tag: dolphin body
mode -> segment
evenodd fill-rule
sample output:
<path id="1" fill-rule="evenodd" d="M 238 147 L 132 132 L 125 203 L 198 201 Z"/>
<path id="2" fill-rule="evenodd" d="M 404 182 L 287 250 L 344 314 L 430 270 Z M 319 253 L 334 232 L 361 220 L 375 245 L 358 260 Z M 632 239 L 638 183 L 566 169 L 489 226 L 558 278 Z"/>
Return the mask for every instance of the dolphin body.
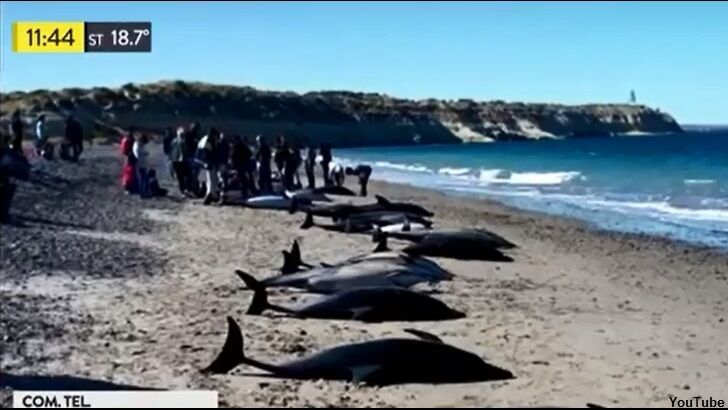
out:
<path id="1" fill-rule="evenodd" d="M 247 313 L 251 315 L 258 315 L 267 310 L 273 310 L 299 318 L 339 319 L 369 322 L 400 321 L 431 321 L 456 319 L 465 317 L 464 313 L 452 309 L 441 301 L 424 294 L 400 288 L 360 288 L 347 290 L 323 297 L 314 302 L 296 309 L 288 308 L 275 305 L 268 303 L 266 288 L 250 275 L 240 271 L 236 271 L 237 275 L 244 281 L 248 288 L 255 292 Z"/>
<path id="2" fill-rule="evenodd" d="M 398 239 L 408 240 L 414 242 L 400 251 L 411 255 L 441 257 L 469 260 L 480 260 L 510 262 L 514 259 L 502 253 L 500 249 L 511 249 L 517 246 L 498 235 L 483 229 L 461 229 L 459 230 L 444 230 L 401 232 L 389 232 L 375 231 L 372 236 L 373 241 L 378 242 L 387 237 Z"/>
<path id="3" fill-rule="evenodd" d="M 381 228 L 388 227 L 387 231 L 397 233 L 398 229 L 403 230 L 411 229 L 413 223 L 417 228 L 428 229 L 432 226 L 432 222 L 420 216 L 398 212 L 386 211 L 374 211 L 354 214 L 342 219 L 338 219 L 332 224 L 323 224 L 315 223 L 313 212 L 307 212 L 306 217 L 300 228 L 305 229 L 315 226 L 325 230 L 349 233 L 371 232 L 374 228 Z"/>
<path id="4" fill-rule="evenodd" d="M 320 217 L 330 217 L 335 220 L 345 219 L 353 215 L 364 213 L 389 211 L 390 212 L 396 212 L 421 217 L 431 217 L 435 214 L 419 205 L 402 202 L 392 202 L 381 196 L 375 196 L 377 203 L 361 205 L 347 204 L 313 205 L 296 204 L 289 209 L 290 213 L 294 213 L 300 209 Z"/>
<path id="5" fill-rule="evenodd" d="M 282 250 L 284 262 L 280 270 L 282 275 L 286 275 L 314 268 L 315 266 L 305 262 L 302 260 L 300 248 L 297 240 L 294 240 L 290 250 Z M 406 257 L 406 254 L 391 253 L 387 245 L 386 237 L 383 237 L 374 249 L 372 253 L 354 256 L 336 264 L 325 263 L 321 262 L 318 266 L 329 267 L 350 263 L 369 258 L 370 259 L 377 257 L 382 258 L 391 258 L 399 256 Z"/>
<path id="6" fill-rule="evenodd" d="M 288 210 L 296 203 L 300 204 L 307 203 L 311 204 L 311 200 L 306 198 L 300 198 L 292 199 L 282 195 L 262 195 L 248 198 L 243 201 L 242 205 L 249 208 L 259 209 L 282 210 Z"/>
<path id="7" fill-rule="evenodd" d="M 259 281 L 265 287 L 290 287 L 303 289 L 316 293 L 334 293 L 344 290 L 366 287 L 397 287 L 408 288 L 420 283 L 435 283 L 441 281 L 451 280 L 455 276 L 441 267 L 435 262 L 425 258 L 417 257 L 395 252 L 383 252 L 370 256 L 358 256 L 334 265 L 327 265 L 315 267 L 304 271 L 270 277 Z"/>
<path id="8" fill-rule="evenodd" d="M 412 383 L 422 383 L 433 384 L 479 382 L 510 379 L 515 378 L 511 372 L 489 364 L 475 354 L 444 343 L 438 337 L 422 331 L 407 329 L 408 332 L 419 338 L 388 338 L 343 345 L 321 351 L 310 356 L 280 364 L 270 364 L 245 356 L 243 349 L 244 340 L 239 327 L 233 318 L 228 317 L 228 334 L 222 350 L 213 362 L 201 372 L 209 374 L 224 374 L 242 364 L 248 365 L 268 372 L 275 377 L 298 379 L 319 379 L 348 381 L 381 386 Z"/>

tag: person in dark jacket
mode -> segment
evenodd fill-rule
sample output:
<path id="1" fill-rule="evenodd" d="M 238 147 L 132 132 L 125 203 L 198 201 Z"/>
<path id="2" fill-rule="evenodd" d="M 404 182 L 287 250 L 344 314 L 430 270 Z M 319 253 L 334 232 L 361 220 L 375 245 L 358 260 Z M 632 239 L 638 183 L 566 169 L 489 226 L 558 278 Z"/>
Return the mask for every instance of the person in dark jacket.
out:
<path id="1" fill-rule="evenodd" d="M 256 159 L 258 163 L 259 190 L 263 193 L 272 193 L 271 168 L 271 150 L 265 140 L 260 136 L 257 137 L 258 149 L 256 155 Z"/>
<path id="2" fill-rule="evenodd" d="M 327 144 L 321 144 L 320 149 L 320 154 L 322 158 L 321 161 L 321 165 L 324 181 L 324 185 L 328 186 L 332 185 L 332 179 L 331 181 L 329 166 L 332 161 L 332 156 L 331 147 Z"/>
<path id="3" fill-rule="evenodd" d="M 10 208 L 12 199 L 16 189 L 16 185 L 11 182 L 10 177 L 11 173 L 10 170 L 3 166 L 5 157 L 6 155 L 10 155 L 10 148 L 4 135 L 0 135 L 0 217 L 0 223 L 8 223 L 11 221 L 10 214 Z M 12 151 L 15 151 L 14 146 Z"/>
<path id="4" fill-rule="evenodd" d="M 80 122 L 71 114 L 66 121 L 64 133 L 64 141 L 62 149 L 62 158 L 77 162 L 83 150 L 83 128 Z M 71 152 L 69 157 L 68 151 L 70 147 Z"/>
<path id="5" fill-rule="evenodd" d="M 298 149 L 293 146 L 286 146 L 285 148 L 287 152 L 283 172 L 283 179 L 282 181 L 285 189 L 289 190 L 293 190 L 296 188 L 295 183 L 295 176 L 299 167 L 301 163 L 300 153 Z"/>
<path id="6" fill-rule="evenodd" d="M 368 182 L 372 172 L 372 168 L 368 165 L 360 164 L 353 168 L 348 166 L 345 171 L 347 175 L 357 175 L 360 188 L 360 195 L 363 197 L 367 196 L 367 188 Z"/>
<path id="7" fill-rule="evenodd" d="M 200 140 L 200 124 L 195 122 L 196 123 L 192 123 L 185 134 L 185 143 L 187 166 L 187 181 L 188 185 L 187 190 L 197 196 L 201 196 L 205 193 L 201 192 L 199 181 L 199 165 L 195 160 L 195 156 L 197 151 L 197 147 Z"/>
<path id="8" fill-rule="evenodd" d="M 228 187 L 228 180 L 230 153 L 231 149 L 229 140 L 225 137 L 223 133 L 220 133 L 217 139 L 214 153 L 217 166 L 218 179 L 219 183 L 219 204 L 222 205 L 225 201 L 225 197 Z"/>
<path id="9" fill-rule="evenodd" d="M 308 182 L 308 188 L 313 189 L 315 188 L 315 167 L 317 154 L 316 153 L 316 149 L 312 146 L 308 146 L 305 162 L 305 170 Z"/>
<path id="10" fill-rule="evenodd" d="M 10 129 L 12 137 L 10 144 L 10 149 L 17 152 L 22 153 L 22 145 L 24 133 L 24 127 L 25 125 L 21 117 L 21 110 L 16 110 L 13 114 L 11 120 Z"/>
<path id="11" fill-rule="evenodd" d="M 276 165 L 276 168 L 282 180 L 283 179 L 284 169 L 289 156 L 289 151 L 288 146 L 283 136 L 278 136 L 276 143 L 274 157 L 274 161 Z"/>
<path id="12" fill-rule="evenodd" d="M 238 136 L 234 141 L 231 156 L 231 164 L 238 177 L 241 193 L 243 198 L 246 198 L 254 192 L 254 187 L 251 186 L 252 180 L 252 175 L 250 171 L 250 164 L 252 160 L 252 151 L 248 145 L 247 138 Z"/>

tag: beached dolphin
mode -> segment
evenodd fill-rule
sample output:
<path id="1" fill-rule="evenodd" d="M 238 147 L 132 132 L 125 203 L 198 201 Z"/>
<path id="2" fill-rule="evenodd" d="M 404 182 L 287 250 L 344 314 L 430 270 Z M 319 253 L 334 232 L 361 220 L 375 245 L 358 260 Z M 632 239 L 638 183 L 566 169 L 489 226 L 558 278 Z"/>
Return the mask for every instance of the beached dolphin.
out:
<path id="1" fill-rule="evenodd" d="M 305 229 L 316 226 L 322 229 L 333 231 L 349 233 L 364 232 L 370 232 L 377 227 L 383 227 L 390 226 L 387 230 L 392 232 L 396 232 L 398 227 L 404 229 L 413 225 L 426 229 L 432 226 L 432 222 L 420 216 L 390 211 L 377 211 L 375 212 L 370 212 L 354 214 L 342 219 L 338 219 L 332 224 L 321 224 L 315 223 L 313 212 L 307 212 L 306 217 L 300 228 Z"/>
<path id="2" fill-rule="evenodd" d="M 357 205 L 349 204 L 310 205 L 294 203 L 289 210 L 292 213 L 302 210 L 321 217 L 330 217 L 335 220 L 344 219 L 357 214 L 386 211 L 406 214 L 418 217 L 432 217 L 434 214 L 428 210 L 418 205 L 401 202 L 392 202 L 383 197 L 376 195 L 377 202 L 372 204 Z"/>
<path id="3" fill-rule="evenodd" d="M 469 240 L 481 242 L 485 246 L 490 246 L 501 249 L 511 249 L 517 247 L 515 244 L 492 232 L 481 228 L 467 228 L 463 229 L 443 229 L 424 231 L 418 231 L 413 229 L 412 232 L 385 232 L 381 229 L 373 234 L 373 241 L 377 242 L 381 236 L 387 236 L 396 239 L 406 240 L 412 242 L 420 242 L 425 239 L 436 238 L 440 239 L 457 237 L 468 238 Z M 388 235 L 382 235 L 383 232 Z"/>
<path id="4" fill-rule="evenodd" d="M 416 231 L 412 232 L 388 232 L 375 231 L 372 236 L 373 241 L 380 241 L 382 237 L 390 237 L 415 242 L 400 251 L 413 255 L 443 257 L 468 260 L 480 260 L 510 262 L 512 258 L 502 253 L 499 249 L 506 249 L 515 248 L 514 244 L 495 234 L 481 229 L 463 229 L 455 230 Z"/>
<path id="5" fill-rule="evenodd" d="M 405 222 L 381 226 L 379 227 L 379 231 L 387 233 L 412 232 L 417 231 L 428 231 L 432 228 L 423 224 L 406 220 Z"/>
<path id="6" fill-rule="evenodd" d="M 332 202 L 332 200 L 326 196 L 326 194 L 309 189 L 300 189 L 302 190 L 290 191 L 284 191 L 284 196 L 290 199 L 294 199 L 307 201 L 312 202 Z"/>
<path id="7" fill-rule="evenodd" d="M 303 262 L 301 255 L 300 248 L 297 240 L 294 240 L 292 245 L 290 251 L 284 250 L 282 252 L 284 260 L 283 265 L 280 270 L 282 274 L 289 274 L 297 272 L 303 269 L 309 269 L 314 267 L 313 265 Z"/>
<path id="8" fill-rule="evenodd" d="M 266 278 L 260 281 L 264 287 L 290 287 L 303 289 L 316 293 L 333 293 L 344 290 L 366 287 L 397 287 L 408 288 L 420 283 L 435 283 L 441 281 L 451 280 L 454 275 L 441 267 L 433 261 L 423 258 L 413 257 L 398 253 L 390 253 L 390 255 L 377 254 L 377 257 L 360 259 L 330 266 L 321 266 L 300 272 Z"/>
<path id="9" fill-rule="evenodd" d="M 294 202 L 298 204 L 310 204 L 311 200 L 304 198 L 297 198 L 293 199 L 280 195 L 263 195 L 248 198 L 243 201 L 241 205 L 251 208 L 260 209 L 283 210 L 289 210 Z"/>
<path id="10" fill-rule="evenodd" d="M 222 350 L 213 362 L 201 372 L 223 375 L 242 363 L 268 372 L 275 377 L 298 379 L 316 379 L 348 381 L 380 386 L 410 383 L 422 383 L 433 384 L 479 382 L 514 379 L 513 373 L 489 364 L 475 354 L 447 344 L 434 335 L 421 331 L 405 329 L 419 339 L 403 338 L 388 338 L 337 346 L 306 357 L 281 364 L 269 364 L 245 356 L 243 336 L 238 325 L 232 317 L 228 317 L 228 333 Z"/>
<path id="11" fill-rule="evenodd" d="M 315 188 L 314 187 L 313 192 L 323 194 L 335 195 L 344 196 L 357 196 L 357 194 L 351 190 L 343 186 L 338 186 L 332 185 L 334 186 L 327 186 Z"/>
<path id="12" fill-rule="evenodd" d="M 299 245 L 297 240 L 294 240 L 290 251 L 284 250 L 282 252 L 284 259 L 284 263 L 280 270 L 283 275 L 295 273 L 300 271 L 314 268 L 314 265 L 302 261 L 302 259 Z M 377 253 L 390 251 L 387 245 L 386 237 L 383 237 L 377 244 L 371 254 L 360 255 L 338 263 L 339 264 L 350 263 L 356 259 L 372 258 L 372 255 Z M 331 267 L 335 264 L 324 263 L 322 262 L 318 265 L 325 267 Z M 401 255 L 407 255 L 402 253 Z"/>
<path id="13" fill-rule="evenodd" d="M 365 220 L 351 221 L 353 220 L 338 220 L 337 222 L 330 224 L 322 224 L 315 222 L 312 212 L 307 212 L 304 221 L 300 226 L 300 229 L 308 229 L 314 226 L 324 230 L 348 233 L 368 233 L 372 232 L 372 224 Z"/>
<path id="14" fill-rule="evenodd" d="M 322 297 L 314 302 L 298 308 L 289 308 L 273 305 L 268 302 L 266 288 L 259 281 L 248 274 L 237 270 L 236 273 L 254 293 L 249 309 L 246 314 L 258 315 L 267 310 L 272 310 L 288 314 L 298 318 L 339 319 L 369 322 L 400 321 L 432 321 L 456 319 L 466 317 L 463 313 L 450 308 L 444 303 L 427 295 L 401 288 L 360 288 L 348 290 Z"/>

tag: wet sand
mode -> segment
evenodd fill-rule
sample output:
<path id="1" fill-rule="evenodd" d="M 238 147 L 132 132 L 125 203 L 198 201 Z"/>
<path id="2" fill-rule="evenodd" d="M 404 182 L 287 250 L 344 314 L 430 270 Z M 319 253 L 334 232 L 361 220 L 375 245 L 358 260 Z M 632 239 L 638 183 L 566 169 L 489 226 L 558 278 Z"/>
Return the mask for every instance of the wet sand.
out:
<path id="1" fill-rule="evenodd" d="M 447 196 L 438 192 L 373 181 L 369 193 L 422 204 L 435 212 L 435 227 L 485 227 L 518 244 L 512 263 L 472 262 L 435 259 L 458 277 L 436 286 L 437 296 L 469 317 L 446 322 L 368 324 L 343 321 L 299 320 L 268 313 L 261 317 L 244 315 L 252 295 L 232 272 L 239 267 L 259 277 L 274 275 L 282 263 L 281 251 L 299 238 L 305 262 L 333 262 L 371 250 L 373 244 L 368 236 L 299 229 L 303 214 L 204 205 L 176 197 L 143 201 L 123 194 L 118 186 L 119 163 L 114 146 L 89 149 L 82 164 L 42 164 L 32 182 L 20 184 L 17 207 L 23 226 L 0 227 L 2 260 L 2 318 L 2 384 L 19 386 L 28 380 L 16 376 L 51 376 L 49 383 L 65 381 L 64 375 L 86 379 L 69 382 L 80 389 L 94 381 L 162 389 L 210 389 L 220 391 L 221 406 L 582 406 L 588 402 L 609 406 L 670 406 L 669 394 L 683 399 L 697 395 L 726 399 L 728 380 L 728 254 L 646 236 L 594 231 L 576 221 L 517 210 L 487 201 Z M 334 345 L 386 336 L 406 336 L 401 330 L 410 326 L 437 334 L 447 342 L 474 352 L 515 373 L 516 379 L 504 382 L 448 385 L 412 385 L 372 388 L 339 382 L 282 380 L 261 376 L 258 370 L 241 367 L 224 376 L 206 376 L 197 372 L 216 356 L 225 338 L 227 314 L 236 318 L 243 328 L 246 355 L 274 362 L 309 354 Z M 289 306 L 314 297 L 295 291 L 272 291 L 271 300 Z M 159 161 L 158 174 L 166 174 Z"/>

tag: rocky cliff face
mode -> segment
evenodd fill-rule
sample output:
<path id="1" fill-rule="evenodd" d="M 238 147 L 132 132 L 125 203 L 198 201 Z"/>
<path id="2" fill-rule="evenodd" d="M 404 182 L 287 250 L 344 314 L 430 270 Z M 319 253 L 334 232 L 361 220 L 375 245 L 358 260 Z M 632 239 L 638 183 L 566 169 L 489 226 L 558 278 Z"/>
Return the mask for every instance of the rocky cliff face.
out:
<path id="1" fill-rule="evenodd" d="M 56 126 L 66 113 L 73 112 L 85 122 L 123 127 L 134 126 L 156 132 L 167 126 L 186 125 L 196 120 L 206 126 L 214 125 L 229 133 L 276 135 L 280 134 L 314 143 L 326 141 L 336 146 L 396 145 L 419 143 L 450 143 L 590 136 L 607 136 L 626 133 L 649 133 L 682 132 L 681 128 L 670 115 L 644 106 L 604 104 L 573 106 L 550 104 L 507 103 L 502 101 L 480 102 L 469 100 L 450 101 L 431 99 L 418 101 L 394 98 L 379 94 L 338 91 L 302 93 L 261 91 L 251 88 L 174 81 L 140 85 L 128 84 L 120 88 L 65 89 L 58 91 L 39 90 L 27 93 L 17 92 L 1 95 L 0 110 L 4 121 L 19 107 L 26 116 L 33 117 L 44 111 Z"/>

